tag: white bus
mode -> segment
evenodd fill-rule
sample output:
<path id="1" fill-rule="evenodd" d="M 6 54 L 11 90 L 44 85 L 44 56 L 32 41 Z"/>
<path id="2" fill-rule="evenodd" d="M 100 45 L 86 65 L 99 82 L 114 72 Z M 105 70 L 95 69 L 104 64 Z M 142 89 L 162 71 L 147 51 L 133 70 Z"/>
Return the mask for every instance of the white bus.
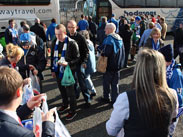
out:
<path id="1" fill-rule="evenodd" d="M 5 30 L 8 26 L 8 20 L 13 19 L 15 19 L 15 21 L 17 25 L 17 27 L 19 27 L 22 20 L 26 20 L 29 25 L 33 25 L 34 23 L 35 18 L 37 17 L 47 25 L 48 25 L 51 23 L 51 19 L 54 18 L 56 19 L 59 24 L 60 22 L 60 15 L 59 11 L 60 7 L 59 4 L 59 0 L 0 0 L 0 38 L 5 31 Z"/>
<path id="2" fill-rule="evenodd" d="M 183 0 L 92 0 L 96 2 L 96 16 L 97 20 L 99 20 L 101 16 L 108 16 L 106 17 L 110 18 L 113 12 L 116 16 L 116 18 L 119 18 L 120 16 L 124 16 L 128 18 L 129 19 L 133 16 L 138 16 L 143 14 L 147 14 L 148 15 L 152 14 L 156 17 L 158 15 L 165 17 L 166 22 L 168 25 L 168 32 L 175 30 L 175 29 L 181 21 L 182 23 L 183 21 Z"/>

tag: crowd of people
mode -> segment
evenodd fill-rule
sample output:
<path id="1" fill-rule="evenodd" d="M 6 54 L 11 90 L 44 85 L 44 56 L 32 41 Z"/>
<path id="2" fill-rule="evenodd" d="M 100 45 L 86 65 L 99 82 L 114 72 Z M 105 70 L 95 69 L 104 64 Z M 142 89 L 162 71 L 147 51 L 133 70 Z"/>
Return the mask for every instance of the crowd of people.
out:
<path id="1" fill-rule="evenodd" d="M 1 121 L 0 136 L 7 132 L 11 136 L 34 136 L 33 132 L 29 132 L 18 126 L 19 122 L 19 116 L 22 119 L 33 111 L 34 107 L 39 106 L 43 93 L 30 99 L 25 105 L 21 106 L 20 105 L 23 92 L 22 87 L 26 84 L 30 76 L 30 72 L 38 78 L 42 93 L 42 81 L 44 78 L 43 72 L 47 66 L 50 66 L 52 77 L 55 78 L 62 98 L 62 104 L 57 111 L 62 112 L 69 110 L 65 120 L 72 120 L 77 114 L 77 100 L 80 96 L 81 91 L 84 98 L 86 108 L 90 108 L 92 99 L 97 93 L 91 78 L 91 74 L 96 72 L 96 54 L 98 53 L 102 56 L 107 58 L 106 67 L 103 76 L 103 97 L 100 98 L 102 102 L 112 104 L 114 109 L 109 120 L 106 122 L 106 128 L 109 135 L 121 137 L 125 137 L 140 136 L 149 137 L 153 136 L 162 137 L 172 136 L 178 121 L 178 116 L 182 109 L 182 100 L 183 76 L 181 70 L 181 66 L 183 62 L 183 24 L 181 23 L 174 36 L 174 45 L 164 45 L 167 29 L 165 18 L 158 15 L 156 19 L 152 14 L 150 18 L 147 16 L 137 16 L 133 17 L 129 20 L 122 15 L 118 21 L 112 13 L 112 17 L 108 19 L 104 15 L 101 19 L 98 25 L 89 17 L 81 15 L 81 19 L 78 23 L 74 20 L 69 20 L 66 27 L 62 24 L 57 24 L 55 19 L 51 19 L 51 23 L 48 27 L 36 17 L 34 25 L 30 27 L 25 21 L 20 22 L 21 27 L 18 31 L 15 27 L 15 20 L 9 20 L 9 26 L 5 32 L 5 37 L 6 47 L 4 51 L 0 48 L 1 53 L 0 68 L 0 86 L 4 88 L 0 88 L 0 119 L 6 122 Z M 131 90 L 120 94 L 118 83 L 120 79 L 120 69 L 129 67 L 129 61 L 135 62 L 135 66 Z M 45 115 L 43 115 L 43 129 L 42 136 L 54 136 L 54 125 L 53 110 L 51 110 Z M 65 79 L 67 74 L 69 79 L 74 78 L 75 82 L 67 85 L 62 84 Z M 14 123 L 18 131 L 14 132 L 5 129 L 10 127 L 15 128 Z M 180 62 L 176 63 L 175 58 L 180 55 Z M 50 57 L 46 56 L 48 50 L 52 51 Z M 131 59 L 129 60 L 129 55 L 131 55 Z M 70 75 L 67 70 L 70 70 Z"/>

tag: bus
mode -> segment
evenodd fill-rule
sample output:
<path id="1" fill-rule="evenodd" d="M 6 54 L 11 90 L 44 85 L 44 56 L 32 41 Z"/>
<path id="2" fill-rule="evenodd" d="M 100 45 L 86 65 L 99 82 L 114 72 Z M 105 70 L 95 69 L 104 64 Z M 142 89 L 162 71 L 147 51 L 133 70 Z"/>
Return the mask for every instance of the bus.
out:
<path id="1" fill-rule="evenodd" d="M 34 23 L 35 18 L 39 18 L 42 21 L 47 25 L 48 25 L 51 23 L 51 19 L 54 18 L 56 19 L 59 24 L 60 22 L 60 13 L 59 8 L 60 10 L 59 1 L 60 0 L 0 0 L 0 37 L 3 36 L 3 32 L 4 33 L 6 28 L 9 26 L 8 21 L 10 19 L 14 19 L 16 23 L 16 28 L 20 27 L 20 23 L 22 20 L 26 20 L 29 25 L 33 25 Z"/>
<path id="2" fill-rule="evenodd" d="M 171 32 L 175 30 L 181 21 L 182 23 L 183 21 L 183 0 L 97 0 L 96 3 L 96 15 L 97 23 L 101 17 L 102 16 L 108 16 L 106 17 L 110 18 L 113 12 L 116 16 L 116 18 L 119 18 L 120 16 L 124 16 L 128 18 L 129 19 L 134 16 L 139 16 L 144 14 L 151 15 L 151 14 L 155 16 L 159 15 L 163 17 L 165 17 L 166 22 L 168 26 L 168 32 Z"/>

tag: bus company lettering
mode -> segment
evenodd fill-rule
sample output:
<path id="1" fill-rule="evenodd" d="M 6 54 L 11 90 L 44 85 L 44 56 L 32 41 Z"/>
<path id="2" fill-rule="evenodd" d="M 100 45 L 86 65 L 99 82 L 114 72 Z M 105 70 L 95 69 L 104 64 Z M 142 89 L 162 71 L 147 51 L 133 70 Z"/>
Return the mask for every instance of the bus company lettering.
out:
<path id="1" fill-rule="evenodd" d="M 131 11 L 127 12 L 129 11 L 124 10 L 124 15 L 127 16 L 133 16 L 146 15 L 144 14 L 149 15 L 156 15 L 156 11 L 140 11 L 136 10 L 135 12 Z"/>

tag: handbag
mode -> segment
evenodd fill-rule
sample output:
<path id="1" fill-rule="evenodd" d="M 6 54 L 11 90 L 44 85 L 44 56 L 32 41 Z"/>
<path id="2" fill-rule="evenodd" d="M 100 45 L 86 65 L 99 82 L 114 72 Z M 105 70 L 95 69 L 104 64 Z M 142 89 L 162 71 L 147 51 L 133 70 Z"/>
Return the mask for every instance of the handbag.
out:
<path id="1" fill-rule="evenodd" d="M 130 50 L 130 54 L 133 55 L 137 54 L 136 53 L 136 46 L 132 46 Z"/>
<path id="2" fill-rule="evenodd" d="M 61 83 L 62 86 L 69 86 L 75 84 L 75 82 L 74 78 L 72 74 L 72 72 L 69 66 L 70 65 L 67 65 L 64 71 L 63 77 Z"/>
<path id="3" fill-rule="evenodd" d="M 107 62 L 108 58 L 104 56 L 99 56 L 99 58 L 97 62 L 97 71 L 103 73 L 107 72 L 106 71 L 107 66 Z"/>

